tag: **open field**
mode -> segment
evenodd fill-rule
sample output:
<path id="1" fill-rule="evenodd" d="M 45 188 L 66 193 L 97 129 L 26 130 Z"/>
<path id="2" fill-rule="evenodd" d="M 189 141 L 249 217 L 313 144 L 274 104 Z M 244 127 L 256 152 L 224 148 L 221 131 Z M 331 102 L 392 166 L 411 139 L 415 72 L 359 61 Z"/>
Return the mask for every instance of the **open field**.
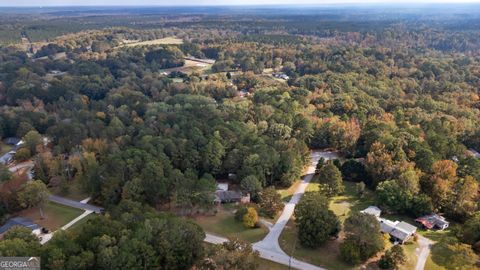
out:
<path id="1" fill-rule="evenodd" d="M 247 241 L 252 243 L 256 242 L 260 240 L 268 233 L 268 229 L 263 226 L 258 228 L 250 229 L 245 228 L 242 223 L 235 220 L 233 213 L 221 210 L 214 216 L 203 216 L 195 218 L 195 222 L 201 226 L 205 231 L 205 232 L 224 237 L 236 237 L 242 240 Z"/>
<path id="2" fill-rule="evenodd" d="M 36 223 L 52 231 L 56 230 L 60 228 L 84 212 L 84 211 L 51 202 L 48 202 L 44 208 L 44 214 L 45 218 L 41 220 L 39 209 L 37 208 L 33 208 L 24 210 L 19 213 L 19 217 L 20 216 L 26 217 L 32 219 Z"/>
<path id="3" fill-rule="evenodd" d="M 152 40 L 142 41 L 131 41 L 125 40 L 123 45 L 118 46 L 117 48 L 124 47 L 146 46 L 159 45 L 178 45 L 183 44 L 183 40 L 175 37 L 167 37 L 165 38 Z"/>
<path id="4" fill-rule="evenodd" d="M 185 59 L 185 61 L 184 66 L 165 69 L 160 70 L 159 72 L 164 72 L 169 73 L 175 71 L 184 72 L 182 73 L 190 74 L 195 72 L 200 73 L 205 73 L 209 71 L 212 65 L 212 64 L 203 63 L 196 61 Z"/>

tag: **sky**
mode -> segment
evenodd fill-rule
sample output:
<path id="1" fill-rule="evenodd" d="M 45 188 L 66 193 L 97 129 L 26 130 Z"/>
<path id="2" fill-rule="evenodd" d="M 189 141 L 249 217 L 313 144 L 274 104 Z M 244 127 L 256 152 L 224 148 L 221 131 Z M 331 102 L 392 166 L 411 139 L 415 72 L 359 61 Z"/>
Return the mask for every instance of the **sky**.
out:
<path id="1" fill-rule="evenodd" d="M 314 0 L 178 0 L 174 1 L 170 0 L 0 0 L 0 6 L 108 6 L 112 5 L 119 6 L 174 6 L 209 5 L 286 5 L 290 4 L 299 5 L 310 5 L 333 4 L 372 4 L 379 3 L 384 4 L 391 3 L 395 4 L 404 3 L 413 3 L 417 4 L 428 3 L 480 3 L 480 0 L 396 0 Z"/>

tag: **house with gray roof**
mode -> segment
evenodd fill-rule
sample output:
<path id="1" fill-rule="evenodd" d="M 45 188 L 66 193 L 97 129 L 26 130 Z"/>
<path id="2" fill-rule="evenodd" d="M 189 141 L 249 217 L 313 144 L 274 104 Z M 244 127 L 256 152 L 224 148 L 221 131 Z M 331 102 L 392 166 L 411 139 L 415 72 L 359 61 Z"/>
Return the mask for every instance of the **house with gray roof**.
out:
<path id="1" fill-rule="evenodd" d="M 32 230 L 33 231 L 39 229 L 41 229 L 41 226 L 33 222 L 31 219 L 23 217 L 16 217 L 8 220 L 4 225 L 0 227 L 0 235 L 2 235 L 8 231 L 10 229 L 15 226 L 19 226 L 27 228 Z"/>

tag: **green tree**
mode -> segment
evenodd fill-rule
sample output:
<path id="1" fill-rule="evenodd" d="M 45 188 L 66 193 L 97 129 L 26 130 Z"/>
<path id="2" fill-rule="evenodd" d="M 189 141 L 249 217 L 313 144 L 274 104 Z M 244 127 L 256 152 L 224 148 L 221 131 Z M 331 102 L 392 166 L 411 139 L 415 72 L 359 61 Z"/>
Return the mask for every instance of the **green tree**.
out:
<path id="1" fill-rule="evenodd" d="M 222 139 L 219 132 L 215 130 L 214 134 L 207 144 L 204 151 L 204 162 L 203 166 L 205 171 L 213 174 L 217 174 L 220 170 L 225 153 L 225 148 L 222 143 Z"/>
<path id="2" fill-rule="evenodd" d="M 278 193 L 274 187 L 268 187 L 259 193 L 258 199 L 259 201 L 258 203 L 262 212 L 263 213 L 269 217 L 273 218 L 283 207 L 283 205 L 280 194 L 278 194 Z"/>
<path id="3" fill-rule="evenodd" d="M 379 261 L 379 264 L 380 268 L 385 269 L 399 269 L 399 265 L 403 264 L 406 260 L 406 257 L 403 249 L 401 245 L 394 245 L 391 249 L 387 250 L 385 254 L 383 255 Z"/>
<path id="4" fill-rule="evenodd" d="M 337 217 L 332 211 L 328 209 L 328 201 L 326 197 L 317 192 L 313 193 L 306 193 L 295 209 L 295 221 L 298 228 L 298 238 L 303 246 L 311 248 L 317 248 L 327 241 L 331 237 L 336 237 L 340 230 L 340 223 Z"/>
<path id="5" fill-rule="evenodd" d="M 256 176 L 252 175 L 250 175 L 242 179 L 240 185 L 243 190 L 249 193 L 252 197 L 256 198 L 257 194 L 262 191 L 262 187 L 261 183 Z"/>
<path id="6" fill-rule="evenodd" d="M 19 192 L 18 196 L 18 200 L 21 206 L 26 208 L 37 207 L 39 208 L 40 214 L 42 219 L 44 218 L 43 207 L 48 202 L 50 193 L 45 184 L 40 180 L 33 180 L 28 182 L 23 189 Z"/>
<path id="7" fill-rule="evenodd" d="M 352 264 L 358 264 L 368 259 L 384 248 L 384 243 L 383 238 L 380 232 L 380 225 L 374 216 L 361 213 L 354 213 L 349 217 L 347 218 L 344 224 L 344 230 L 346 235 L 346 239 L 340 246 L 340 250 L 342 259 Z"/>
<path id="8" fill-rule="evenodd" d="M 11 179 L 12 175 L 7 166 L 0 164 L 0 183 L 3 182 L 5 182 Z"/>
<path id="9" fill-rule="evenodd" d="M 242 241 L 238 239 L 229 239 L 229 241 L 222 244 L 213 246 L 207 253 L 207 254 L 198 267 L 204 270 L 213 270 L 220 269 L 222 270 L 233 269 L 243 270 L 258 269 L 259 252 L 253 250 L 252 246 L 250 243 Z"/>
<path id="10" fill-rule="evenodd" d="M 319 181 L 322 185 L 322 190 L 329 196 L 334 196 L 342 193 L 346 190 L 343 184 L 342 175 L 339 169 L 331 162 L 327 162 L 327 164 L 321 168 L 318 177 Z"/>
<path id="11" fill-rule="evenodd" d="M 32 130 L 25 134 L 25 135 L 22 140 L 24 141 L 24 147 L 25 147 L 29 150 L 31 154 L 36 153 L 36 147 L 42 143 L 42 137 L 36 130 Z"/>

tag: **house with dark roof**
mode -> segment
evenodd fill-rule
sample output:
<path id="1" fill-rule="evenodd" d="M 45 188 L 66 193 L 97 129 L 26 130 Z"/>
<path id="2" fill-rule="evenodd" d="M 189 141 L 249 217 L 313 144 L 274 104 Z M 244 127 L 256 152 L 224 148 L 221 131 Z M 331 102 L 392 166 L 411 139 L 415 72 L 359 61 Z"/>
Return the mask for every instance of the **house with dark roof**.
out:
<path id="1" fill-rule="evenodd" d="M 443 230 L 449 227 L 449 223 L 444 217 L 437 214 L 432 214 L 417 218 L 415 221 L 419 223 L 425 228 L 430 230 L 432 229 Z"/>
<path id="2" fill-rule="evenodd" d="M 19 226 L 27 228 L 32 230 L 32 232 L 35 230 L 41 229 L 41 226 L 33 222 L 31 219 L 23 217 L 16 217 L 8 220 L 4 225 L 0 227 L 0 235 L 2 235 L 8 231 L 10 229 L 15 226 Z"/>

